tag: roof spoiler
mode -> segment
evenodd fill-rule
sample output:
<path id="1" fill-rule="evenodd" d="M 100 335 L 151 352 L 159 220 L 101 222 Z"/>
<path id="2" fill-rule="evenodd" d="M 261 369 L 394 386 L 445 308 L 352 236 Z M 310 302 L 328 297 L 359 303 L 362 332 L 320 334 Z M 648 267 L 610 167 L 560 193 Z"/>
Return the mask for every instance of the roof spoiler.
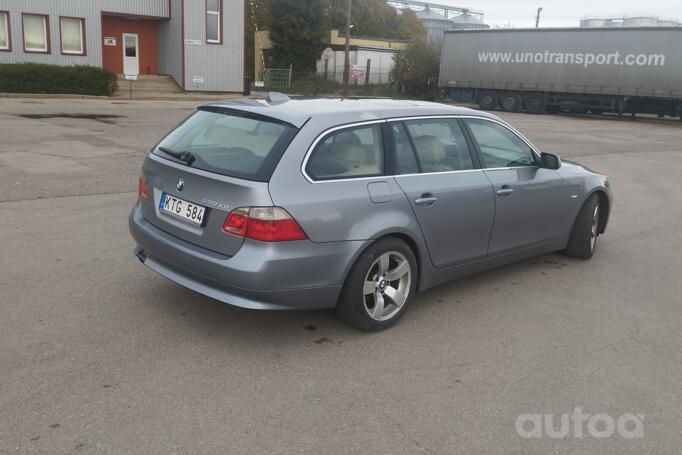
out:
<path id="1" fill-rule="evenodd" d="M 220 102 L 212 102 L 201 105 L 198 109 L 209 110 L 229 110 L 253 114 L 272 119 L 300 128 L 309 120 L 310 116 L 306 114 L 298 112 L 294 109 L 284 106 L 290 99 L 287 95 L 276 92 L 270 92 L 265 99 L 251 98 L 244 98 L 227 100 Z"/>
<path id="2" fill-rule="evenodd" d="M 278 92 L 269 92 L 265 100 L 271 105 L 276 105 L 285 103 L 291 100 L 290 99 L 286 94 L 285 94 Z"/>

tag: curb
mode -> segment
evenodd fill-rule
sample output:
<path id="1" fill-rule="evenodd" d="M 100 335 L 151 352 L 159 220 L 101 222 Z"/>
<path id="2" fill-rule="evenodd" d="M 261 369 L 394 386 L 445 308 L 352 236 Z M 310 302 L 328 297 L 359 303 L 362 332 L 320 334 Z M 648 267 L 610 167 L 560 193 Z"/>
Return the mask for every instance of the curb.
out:
<path id="1" fill-rule="evenodd" d="M 183 94 L 159 96 L 142 96 L 130 98 L 123 96 L 102 96 L 71 94 L 47 94 L 25 93 L 0 93 L 0 99 L 19 99 L 23 98 L 34 99 L 86 99 L 97 100 L 120 101 L 193 101 L 212 100 L 235 99 L 245 98 L 240 94 L 230 94 L 218 93 L 214 95 L 210 94 L 203 94 L 199 95 L 189 94 Z"/>

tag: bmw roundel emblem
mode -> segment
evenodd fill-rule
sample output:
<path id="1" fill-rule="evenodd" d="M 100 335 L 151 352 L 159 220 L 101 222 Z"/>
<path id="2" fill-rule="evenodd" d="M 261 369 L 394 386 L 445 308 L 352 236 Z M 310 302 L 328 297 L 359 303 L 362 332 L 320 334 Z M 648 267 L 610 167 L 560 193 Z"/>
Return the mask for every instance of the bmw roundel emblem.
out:
<path id="1" fill-rule="evenodd" d="M 182 178 L 179 178 L 176 184 L 176 187 L 178 191 L 182 191 L 184 187 L 184 182 Z"/>

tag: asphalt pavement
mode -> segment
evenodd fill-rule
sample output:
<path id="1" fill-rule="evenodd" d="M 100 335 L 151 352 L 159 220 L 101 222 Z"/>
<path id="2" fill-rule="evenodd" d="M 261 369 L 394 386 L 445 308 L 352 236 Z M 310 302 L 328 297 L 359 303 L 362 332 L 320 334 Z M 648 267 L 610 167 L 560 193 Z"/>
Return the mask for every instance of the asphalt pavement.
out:
<path id="1" fill-rule="evenodd" d="M 489 454 L 679 454 L 682 446 L 682 197 L 682 123 L 668 120 L 586 116 L 502 114 L 541 148 L 609 175 L 615 197 L 609 228 L 591 262 L 550 254 L 455 281 L 419 294 L 402 320 L 390 330 L 368 335 L 345 325 L 330 312 L 258 312 L 234 308 L 182 288 L 142 266 L 132 254 L 134 245 L 127 229 L 127 215 L 137 196 L 137 180 L 145 153 L 166 132 L 192 111 L 197 102 L 1 99 L 0 108 L 0 454 L 252 454 L 256 453 Z M 546 428 L 547 415 L 558 430 L 563 416 L 583 413 L 584 421 L 569 420 L 569 431 L 561 438 Z M 635 426 L 608 433 L 609 417 L 616 425 L 629 415 L 641 420 L 641 434 Z"/>

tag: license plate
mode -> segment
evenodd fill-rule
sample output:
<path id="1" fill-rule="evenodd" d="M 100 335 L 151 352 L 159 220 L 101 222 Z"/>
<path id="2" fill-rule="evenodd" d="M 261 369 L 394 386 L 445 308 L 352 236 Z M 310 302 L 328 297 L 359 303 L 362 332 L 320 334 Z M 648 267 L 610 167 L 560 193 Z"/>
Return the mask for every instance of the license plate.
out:
<path id="1" fill-rule="evenodd" d="M 171 195 L 164 192 L 161 197 L 159 207 L 162 212 L 188 221 L 196 225 L 202 225 L 205 212 L 205 207 L 194 204 Z"/>

